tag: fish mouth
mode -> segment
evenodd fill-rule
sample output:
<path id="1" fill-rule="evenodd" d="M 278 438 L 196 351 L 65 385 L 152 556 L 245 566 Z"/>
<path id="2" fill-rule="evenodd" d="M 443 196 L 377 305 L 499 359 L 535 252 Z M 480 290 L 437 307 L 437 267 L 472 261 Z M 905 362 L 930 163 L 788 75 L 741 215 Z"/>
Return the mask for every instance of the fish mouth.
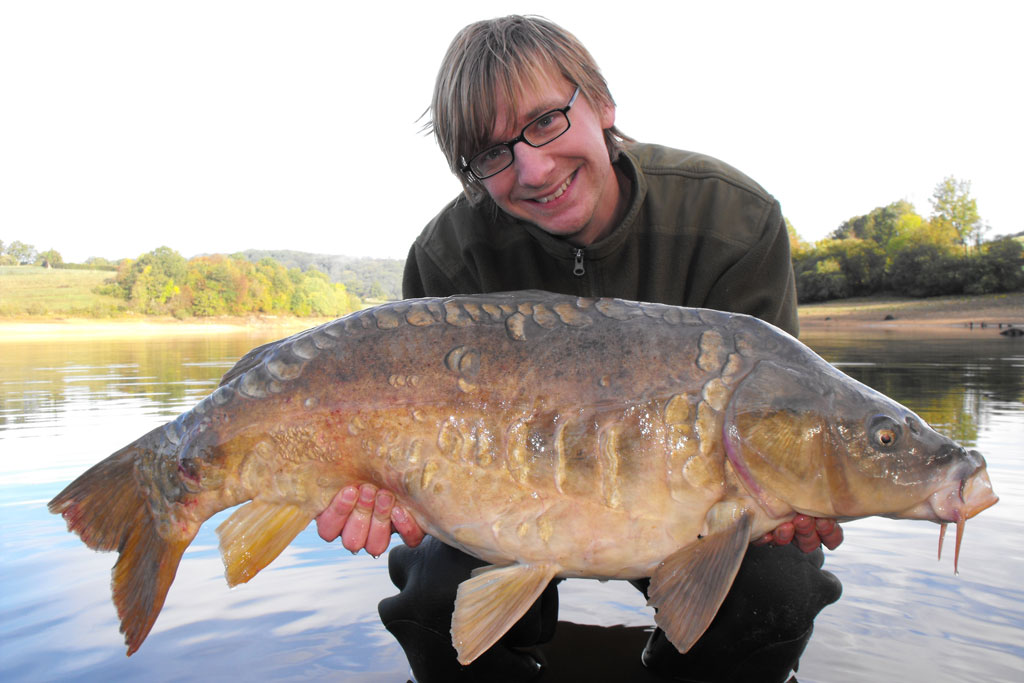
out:
<path id="1" fill-rule="evenodd" d="M 954 573 L 958 575 L 958 562 L 966 521 L 997 503 L 999 499 L 994 493 L 986 470 L 982 467 L 969 477 L 961 479 L 958 486 L 945 489 L 934 494 L 930 502 L 941 522 L 937 556 L 940 561 L 947 524 L 951 522 L 956 523 L 956 534 L 954 556 Z"/>
<path id="2" fill-rule="evenodd" d="M 966 519 L 970 519 L 986 509 L 996 504 L 1000 499 L 994 493 L 987 472 L 983 471 L 977 476 L 961 482 L 961 498 L 965 504 L 964 508 Z"/>

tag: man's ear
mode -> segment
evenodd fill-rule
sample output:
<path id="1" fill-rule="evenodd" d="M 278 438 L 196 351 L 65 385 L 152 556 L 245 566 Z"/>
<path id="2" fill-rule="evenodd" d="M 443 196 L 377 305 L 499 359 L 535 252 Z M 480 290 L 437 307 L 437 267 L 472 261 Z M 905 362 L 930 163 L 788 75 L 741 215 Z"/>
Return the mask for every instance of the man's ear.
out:
<path id="1" fill-rule="evenodd" d="M 611 128 L 614 126 L 616 109 L 614 104 L 609 103 L 600 107 L 600 121 L 602 130 L 606 130 Z"/>

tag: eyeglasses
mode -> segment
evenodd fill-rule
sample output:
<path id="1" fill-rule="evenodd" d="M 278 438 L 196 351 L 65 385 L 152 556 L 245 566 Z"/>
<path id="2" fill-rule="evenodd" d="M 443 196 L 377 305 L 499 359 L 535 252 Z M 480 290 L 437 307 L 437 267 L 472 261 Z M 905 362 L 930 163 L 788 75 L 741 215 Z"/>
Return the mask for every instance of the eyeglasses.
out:
<path id="1" fill-rule="evenodd" d="M 551 110 L 541 115 L 526 125 L 518 136 L 509 141 L 492 146 L 473 156 L 467 164 L 465 157 L 459 157 L 462 163 L 461 172 L 468 173 L 479 180 L 493 176 L 512 165 L 515 159 L 513 148 L 516 143 L 524 142 L 534 148 L 538 148 L 552 142 L 569 130 L 571 124 L 567 114 L 581 91 L 577 86 L 566 107 Z"/>

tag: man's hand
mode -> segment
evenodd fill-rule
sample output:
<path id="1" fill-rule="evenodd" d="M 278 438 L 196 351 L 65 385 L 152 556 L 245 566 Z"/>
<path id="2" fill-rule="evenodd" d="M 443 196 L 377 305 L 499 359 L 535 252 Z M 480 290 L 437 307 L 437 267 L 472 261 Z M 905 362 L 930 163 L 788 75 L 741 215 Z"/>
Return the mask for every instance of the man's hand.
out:
<path id="1" fill-rule="evenodd" d="M 798 548 L 804 552 L 811 552 L 823 545 L 832 551 L 843 542 L 843 531 L 835 520 L 824 518 L 815 518 L 804 515 L 797 515 L 792 521 L 781 524 L 775 529 L 754 542 L 755 545 L 773 544 L 780 545 L 786 545 L 795 540 Z"/>
<path id="2" fill-rule="evenodd" d="M 393 493 L 386 490 L 379 490 L 373 484 L 364 484 L 359 487 L 349 486 L 339 491 L 328 506 L 316 519 L 318 535 L 329 543 L 340 536 L 344 547 L 354 553 L 364 548 L 371 555 L 378 558 L 388 548 L 391 534 L 397 532 L 408 546 L 415 547 L 423 540 L 424 532 L 410 515 L 401 506 L 395 506 Z"/>

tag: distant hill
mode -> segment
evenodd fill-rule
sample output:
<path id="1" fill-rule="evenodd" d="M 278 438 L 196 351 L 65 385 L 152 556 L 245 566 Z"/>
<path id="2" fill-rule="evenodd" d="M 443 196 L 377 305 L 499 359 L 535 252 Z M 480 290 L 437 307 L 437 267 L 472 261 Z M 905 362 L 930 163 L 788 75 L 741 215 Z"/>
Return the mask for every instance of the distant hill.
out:
<path id="1" fill-rule="evenodd" d="M 297 267 L 302 270 L 316 269 L 326 274 L 332 282 L 339 282 L 345 285 L 348 290 L 364 300 L 396 300 L 401 298 L 401 284 L 404 260 L 394 259 L 359 258 L 340 255 L 319 254 L 288 250 L 247 250 L 232 255 L 244 258 L 251 262 L 256 263 L 265 258 L 270 258 L 289 268 Z"/>

